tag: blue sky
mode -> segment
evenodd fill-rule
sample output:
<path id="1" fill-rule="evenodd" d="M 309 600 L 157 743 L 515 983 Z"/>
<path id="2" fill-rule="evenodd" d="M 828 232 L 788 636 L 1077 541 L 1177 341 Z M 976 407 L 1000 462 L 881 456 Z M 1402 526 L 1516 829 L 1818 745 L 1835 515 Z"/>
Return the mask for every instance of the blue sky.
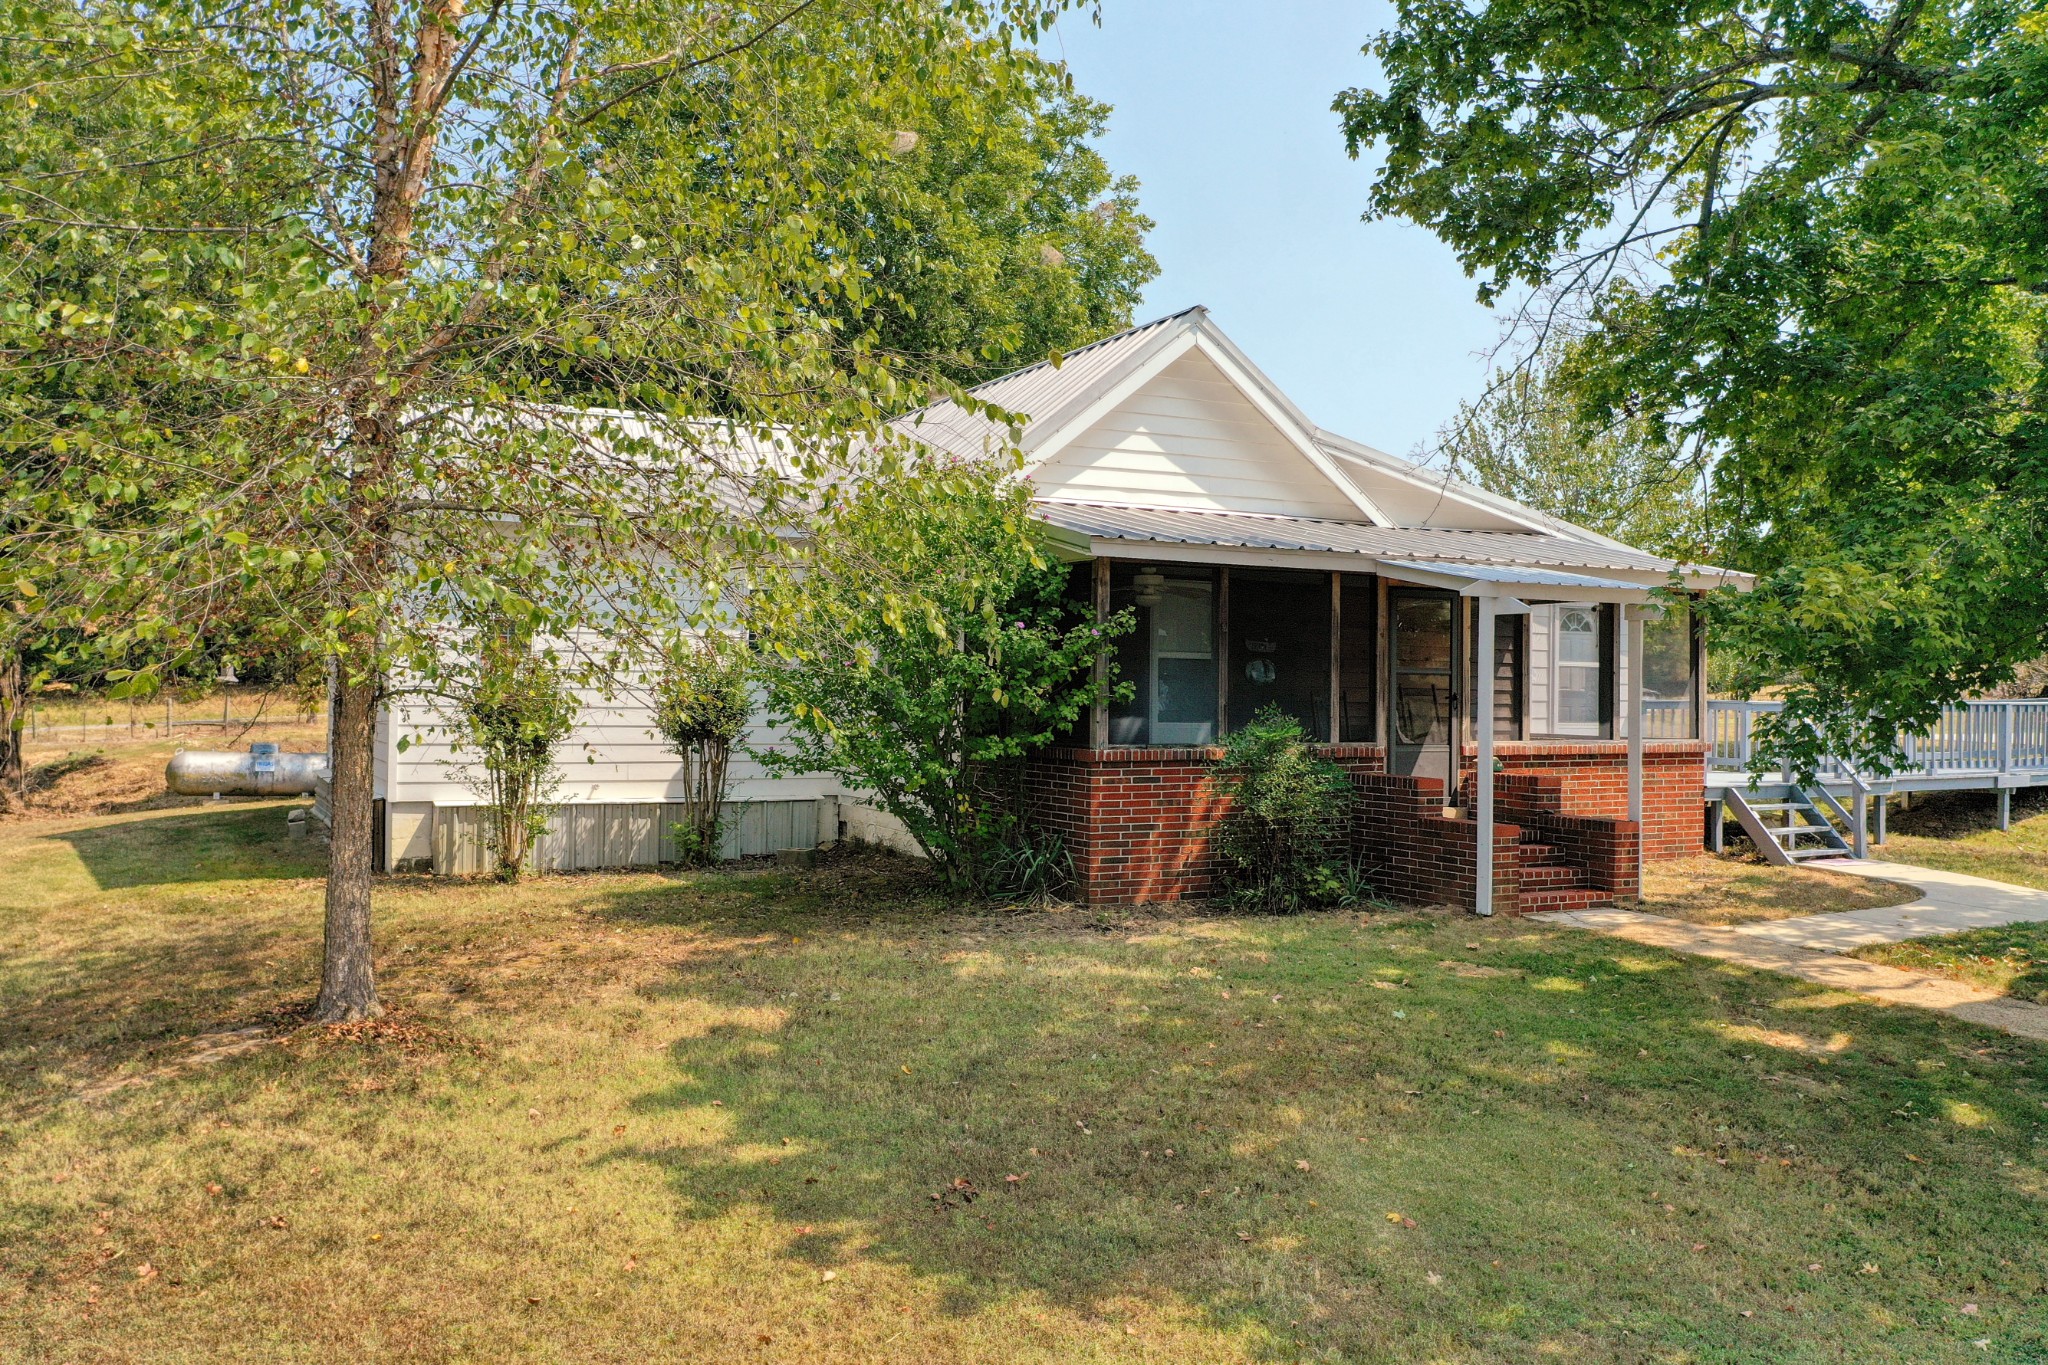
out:
<path id="1" fill-rule="evenodd" d="M 1102 0 L 1101 28 L 1071 13 L 1041 48 L 1068 61 L 1081 91 L 1116 106 L 1102 148 L 1114 169 L 1140 177 L 1142 206 L 1158 222 L 1149 242 L 1163 270 L 1146 294 L 1143 318 L 1201 303 L 1250 356 L 1320 425 L 1406 456 L 1485 383 L 1483 352 L 1496 340 L 1499 327 L 1450 253 L 1427 232 L 1403 221 L 1361 222 L 1372 166 L 1347 158 L 1330 100 L 1371 73 L 1360 46 L 1391 20 L 1391 5 L 1330 0 Z"/>

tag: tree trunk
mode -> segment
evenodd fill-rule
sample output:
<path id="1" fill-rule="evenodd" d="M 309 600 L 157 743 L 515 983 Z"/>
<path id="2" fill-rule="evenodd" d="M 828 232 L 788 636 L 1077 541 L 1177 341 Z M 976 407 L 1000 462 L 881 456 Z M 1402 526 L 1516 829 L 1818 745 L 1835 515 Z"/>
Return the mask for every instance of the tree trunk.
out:
<path id="1" fill-rule="evenodd" d="M 22 739 L 25 722 L 26 690 L 23 663 L 20 654 L 10 649 L 0 649 L 0 812 L 20 811 L 26 808 L 25 772 Z"/>
<path id="2" fill-rule="evenodd" d="M 335 695 L 332 752 L 330 756 L 332 829 L 331 853 L 325 900 L 325 949 L 321 990 L 314 1008 L 315 1021 L 333 1023 L 371 1018 L 383 1013 L 374 984 L 371 931 L 372 839 L 374 783 L 373 750 L 379 687 L 374 679 L 351 679 L 344 663 Z"/>

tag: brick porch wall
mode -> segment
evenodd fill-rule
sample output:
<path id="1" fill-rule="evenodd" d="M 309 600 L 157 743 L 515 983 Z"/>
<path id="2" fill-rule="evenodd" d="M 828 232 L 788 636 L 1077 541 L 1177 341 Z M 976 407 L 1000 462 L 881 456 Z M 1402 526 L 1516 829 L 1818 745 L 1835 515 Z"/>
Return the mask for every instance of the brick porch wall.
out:
<path id="1" fill-rule="evenodd" d="M 1705 787 L 1707 744 L 1701 741 L 1647 741 L 1644 746 L 1643 855 L 1652 861 L 1697 855 L 1705 845 Z M 1621 740 L 1565 744 L 1502 741 L 1495 749 L 1506 773 L 1544 773 L 1560 778 L 1558 814 L 1627 818 L 1627 744 Z M 1460 776 L 1467 802 L 1476 766 L 1476 749 L 1467 745 Z"/>
<path id="2" fill-rule="evenodd" d="M 1210 836 L 1229 804 L 1210 789 L 1208 775 L 1221 750 L 1210 747 L 1183 748 L 1051 749 L 1029 759 L 1027 782 L 1040 825 L 1061 835 L 1072 856 L 1083 899 L 1090 903 L 1145 903 L 1206 896 L 1215 890 Z M 1375 745 L 1318 746 L 1318 750 L 1356 777 L 1385 770 L 1384 751 Z"/>
<path id="3" fill-rule="evenodd" d="M 1082 899 L 1092 903 L 1143 903 L 1206 896 L 1215 890 L 1211 834 L 1228 807 L 1206 780 L 1220 749 L 1192 748 L 1051 749 L 1029 759 L 1028 785 L 1040 825 L 1061 835 L 1073 857 Z M 1513 914 L 1519 886 L 1518 819 L 1532 823 L 1600 888 L 1633 895 L 1636 827 L 1627 820 L 1626 745 L 1615 741 L 1578 744 L 1503 743 L 1496 747 L 1506 773 L 1497 790 L 1495 907 Z M 1317 746 L 1349 773 L 1359 791 L 1354 848 L 1375 871 L 1377 889 L 1398 901 L 1471 905 L 1476 881 L 1476 825 L 1442 815 L 1442 783 L 1386 773 L 1385 751 L 1377 745 Z M 1705 744 L 1662 740 L 1645 748 L 1645 855 L 1653 859 L 1688 856 L 1703 847 Z M 1475 753 L 1468 748 L 1462 775 L 1469 800 Z"/>

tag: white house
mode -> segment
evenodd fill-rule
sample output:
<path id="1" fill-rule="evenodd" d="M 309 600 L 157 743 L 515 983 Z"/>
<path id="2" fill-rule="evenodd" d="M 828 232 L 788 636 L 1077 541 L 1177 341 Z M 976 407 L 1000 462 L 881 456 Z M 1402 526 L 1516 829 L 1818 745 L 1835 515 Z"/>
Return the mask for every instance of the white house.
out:
<path id="1" fill-rule="evenodd" d="M 1743 576 L 1662 559 L 1317 427 L 1196 307 L 984 384 L 975 394 L 1027 419 L 1022 440 L 1037 511 L 1073 563 L 1077 595 L 1107 610 L 1136 606 L 1142 625 L 1117 651 L 1136 698 L 1096 709 L 1085 743 L 1041 755 L 1042 817 L 1068 839 L 1085 896 L 1138 901 L 1206 890 L 1206 831 L 1215 816 L 1201 778 L 1217 738 L 1268 704 L 1295 713 L 1361 786 L 1360 847 L 1387 851 L 1383 885 L 1390 893 L 1513 908 L 1592 903 L 1631 888 L 1639 860 L 1698 849 L 1705 805 L 1700 636 L 1686 612 L 1652 606 L 1655 589 L 1707 590 Z M 563 810 L 539 857 L 556 866 L 616 866 L 660 860 L 680 769 L 655 736 L 643 701 L 594 698 L 561 753 Z M 399 700 L 380 722 L 376 773 L 381 866 L 461 871 L 482 866 L 472 802 L 425 710 Z M 740 758 L 728 854 L 762 853 L 855 835 L 889 839 L 892 825 L 831 777 L 777 777 Z M 899 428 L 933 448 L 968 457 L 1005 447 L 1006 429 L 953 403 L 899 418 Z M 757 748 L 777 742 L 763 719 L 747 738 Z"/>

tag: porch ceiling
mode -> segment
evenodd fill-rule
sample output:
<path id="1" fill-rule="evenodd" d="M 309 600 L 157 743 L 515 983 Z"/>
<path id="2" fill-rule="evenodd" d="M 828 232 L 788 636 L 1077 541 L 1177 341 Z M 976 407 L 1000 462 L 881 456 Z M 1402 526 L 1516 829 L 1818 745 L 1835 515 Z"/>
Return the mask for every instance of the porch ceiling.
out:
<path id="1" fill-rule="evenodd" d="M 1051 526 L 1089 540 L 1091 553 L 1116 558 L 1147 557 L 1145 546 L 1184 547 L 1180 552 L 1152 551 L 1156 557 L 1214 563 L 1301 563 L 1304 567 L 1336 565 L 1366 571 L 1380 567 L 1392 575 L 1434 573 L 1494 584 L 1558 589 L 1557 596 L 1635 592 L 1663 584 L 1674 569 L 1682 573 L 1692 587 L 1747 586 L 1750 576 L 1715 568 L 1685 565 L 1632 549 L 1535 533 L 1387 527 L 1313 519 L 1220 512 L 1170 510 L 1039 500 L 1033 514 Z M 1519 572 L 1460 573 L 1467 566 Z"/>

